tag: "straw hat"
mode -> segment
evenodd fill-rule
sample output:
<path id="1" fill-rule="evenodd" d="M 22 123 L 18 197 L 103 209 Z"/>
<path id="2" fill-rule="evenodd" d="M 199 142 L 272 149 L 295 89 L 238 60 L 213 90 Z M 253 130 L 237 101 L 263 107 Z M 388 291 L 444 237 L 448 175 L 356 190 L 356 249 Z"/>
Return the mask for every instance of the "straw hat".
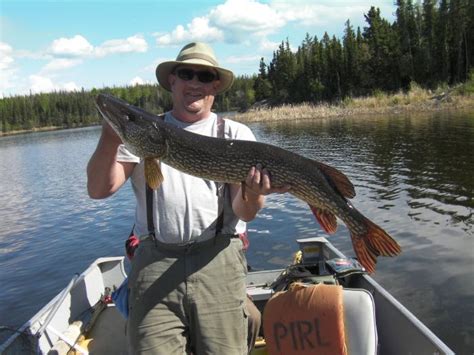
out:
<path id="1" fill-rule="evenodd" d="M 234 76 L 232 71 L 219 67 L 219 65 L 212 49 L 209 45 L 201 42 L 192 42 L 183 47 L 179 53 L 175 61 L 169 61 L 159 64 L 156 69 L 156 76 L 160 85 L 168 91 L 172 91 L 168 79 L 169 75 L 174 70 L 176 66 L 183 64 L 199 65 L 213 68 L 218 73 L 220 82 L 216 94 L 220 94 L 230 88 L 234 80 Z"/>

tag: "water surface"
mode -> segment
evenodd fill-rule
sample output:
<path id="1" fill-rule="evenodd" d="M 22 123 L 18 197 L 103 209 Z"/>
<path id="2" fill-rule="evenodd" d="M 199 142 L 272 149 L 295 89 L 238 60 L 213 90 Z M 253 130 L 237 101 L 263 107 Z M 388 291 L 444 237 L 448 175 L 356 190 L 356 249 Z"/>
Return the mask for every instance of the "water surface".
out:
<path id="1" fill-rule="evenodd" d="M 389 232 L 401 245 L 403 252 L 398 258 L 380 258 L 374 278 L 404 304 L 457 353 L 470 354 L 474 352 L 474 219 L 473 214 L 474 178 L 474 113 L 468 114 L 439 114 L 420 117 L 382 117 L 322 120 L 251 125 L 259 140 L 274 144 L 335 166 L 348 175 L 355 185 L 357 196 L 352 201 L 358 209 Z M 133 195 L 129 184 L 109 199 L 97 201 L 89 199 L 86 192 L 85 167 L 99 136 L 99 128 L 47 132 L 0 138 L 0 325 L 18 326 L 34 314 L 62 288 L 76 272 L 80 272 L 96 258 L 108 255 L 123 255 L 123 244 L 133 223 L 134 208 Z M 292 261 L 292 253 L 297 250 L 296 238 L 324 235 L 306 205 L 289 194 L 269 196 L 266 206 L 249 226 L 251 245 L 248 255 L 249 264 L 255 269 L 282 267 Z M 346 227 L 340 223 L 338 232 L 329 239 L 347 255 L 354 256 Z"/>

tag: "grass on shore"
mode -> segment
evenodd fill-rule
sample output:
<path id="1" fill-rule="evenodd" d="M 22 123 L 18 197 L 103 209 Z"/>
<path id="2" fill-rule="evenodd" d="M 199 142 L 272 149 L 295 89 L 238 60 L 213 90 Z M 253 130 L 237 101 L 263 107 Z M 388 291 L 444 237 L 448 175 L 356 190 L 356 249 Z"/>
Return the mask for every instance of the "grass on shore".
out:
<path id="1" fill-rule="evenodd" d="M 306 103 L 295 105 L 284 105 L 276 107 L 270 107 L 251 109 L 243 113 L 236 114 L 233 119 L 242 122 L 249 122 L 306 119 L 357 116 L 365 116 L 375 114 L 400 114 L 414 112 L 425 112 L 455 109 L 474 108 L 474 80 L 472 79 L 465 84 L 452 88 L 440 88 L 433 92 L 422 88 L 414 83 L 408 92 L 399 92 L 395 94 L 389 94 L 377 91 L 373 96 L 345 99 L 341 103 L 332 105 L 326 104 L 315 105 Z"/>
<path id="2" fill-rule="evenodd" d="M 242 122 L 254 122 L 288 120 L 321 119 L 354 116 L 383 115 L 393 115 L 409 113 L 429 112 L 445 110 L 474 109 L 474 71 L 470 79 L 465 83 L 452 88 L 446 87 L 441 87 L 434 91 L 423 89 L 414 83 L 408 92 L 399 92 L 395 94 L 387 94 L 380 91 L 369 97 L 347 98 L 338 104 L 330 104 L 324 103 L 316 105 L 307 103 L 292 105 L 285 105 L 274 107 L 262 107 L 251 109 L 243 113 L 238 113 L 232 116 L 234 120 Z M 33 132 L 59 130 L 67 127 L 48 126 L 50 127 L 36 127 L 29 130 L 23 130 L 0 132 L 0 137 Z"/>

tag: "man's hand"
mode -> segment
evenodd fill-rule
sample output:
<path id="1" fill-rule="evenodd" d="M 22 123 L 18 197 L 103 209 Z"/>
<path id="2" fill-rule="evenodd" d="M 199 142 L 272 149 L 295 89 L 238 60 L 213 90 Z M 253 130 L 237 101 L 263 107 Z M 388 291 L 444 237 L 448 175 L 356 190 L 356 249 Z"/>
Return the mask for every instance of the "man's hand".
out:
<path id="1" fill-rule="evenodd" d="M 120 138 L 108 123 L 104 120 L 102 126 L 102 132 L 96 149 L 88 163 L 87 170 L 87 185 L 88 193 L 91 198 L 98 199 L 106 198 L 116 192 L 122 186 L 132 173 L 136 163 L 117 162 L 116 159 L 118 147 L 122 142 Z"/>
<path id="2" fill-rule="evenodd" d="M 272 187 L 271 182 L 271 178 L 270 174 L 266 168 L 262 168 L 261 164 L 257 164 L 257 166 L 251 168 L 249 172 L 245 181 L 246 186 L 245 191 L 255 195 L 267 195 L 273 193 L 285 193 L 290 190 L 290 186 L 276 187 Z"/>
<path id="3" fill-rule="evenodd" d="M 256 166 L 251 168 L 242 186 L 238 185 L 231 185 L 231 190 L 232 206 L 235 214 L 244 221 L 249 221 L 253 220 L 260 209 L 264 206 L 265 196 L 272 193 L 284 193 L 290 190 L 290 186 L 276 187 L 272 187 L 271 182 L 271 173 L 259 164 Z"/>

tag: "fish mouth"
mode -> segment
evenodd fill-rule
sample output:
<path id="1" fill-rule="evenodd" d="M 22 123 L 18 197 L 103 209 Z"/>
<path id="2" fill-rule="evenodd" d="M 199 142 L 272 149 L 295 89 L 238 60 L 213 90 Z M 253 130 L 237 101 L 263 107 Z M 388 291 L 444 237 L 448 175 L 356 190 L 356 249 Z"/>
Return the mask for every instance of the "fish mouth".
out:
<path id="1" fill-rule="evenodd" d="M 149 130 L 156 126 L 152 115 L 141 109 L 130 104 L 123 100 L 107 94 L 99 94 L 96 99 L 96 106 L 99 112 L 104 119 L 121 139 L 124 144 L 130 144 L 131 141 L 135 140 L 137 135 L 146 135 Z"/>
<path id="2" fill-rule="evenodd" d="M 136 116 L 129 108 L 130 105 L 126 102 L 109 95 L 105 94 L 99 94 L 96 100 L 96 106 L 99 112 L 103 118 L 107 121 L 120 137 L 123 137 L 123 135 L 126 131 L 127 124 L 131 122 L 135 122 Z"/>

